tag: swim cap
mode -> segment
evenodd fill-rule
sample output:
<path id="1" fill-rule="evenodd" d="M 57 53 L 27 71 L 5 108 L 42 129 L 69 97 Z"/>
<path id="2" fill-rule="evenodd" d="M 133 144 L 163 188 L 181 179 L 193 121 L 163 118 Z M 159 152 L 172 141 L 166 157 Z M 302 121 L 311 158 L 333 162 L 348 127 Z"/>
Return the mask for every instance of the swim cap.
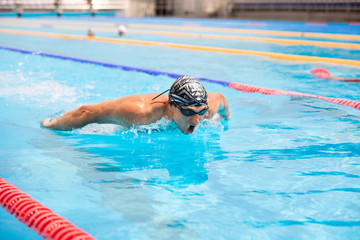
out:
<path id="1" fill-rule="evenodd" d="M 118 26 L 119 33 L 120 32 L 124 32 L 124 34 L 127 30 L 125 26 L 123 25 L 122 25 Z"/>
<path id="2" fill-rule="evenodd" d="M 319 78 L 323 79 L 327 79 L 331 77 L 331 74 L 327 69 L 323 68 L 315 68 L 311 70 L 312 75 Z"/>
<path id="3" fill-rule="evenodd" d="M 175 80 L 170 89 L 169 98 L 169 102 L 177 107 L 186 106 L 196 106 L 207 105 L 207 93 L 205 89 L 201 83 L 195 78 L 190 76 L 182 76 Z"/>

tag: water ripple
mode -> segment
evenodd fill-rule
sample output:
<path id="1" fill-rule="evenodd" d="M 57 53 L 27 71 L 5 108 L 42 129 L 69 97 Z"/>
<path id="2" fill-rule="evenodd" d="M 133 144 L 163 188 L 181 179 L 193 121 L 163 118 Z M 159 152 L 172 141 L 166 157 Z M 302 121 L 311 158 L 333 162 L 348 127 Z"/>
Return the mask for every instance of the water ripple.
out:
<path id="1" fill-rule="evenodd" d="M 296 195 L 301 195 L 316 194 L 320 193 L 337 192 L 343 192 L 360 193 L 360 188 L 333 188 L 335 189 L 321 190 L 310 190 L 303 192 L 273 192 L 265 190 L 260 189 L 262 190 L 245 191 L 245 194 L 253 193 L 257 194 L 274 195 L 281 195 L 285 196 Z"/>
<path id="2" fill-rule="evenodd" d="M 360 178 L 360 176 L 358 175 L 352 174 L 341 172 L 331 171 L 333 172 L 312 171 L 314 172 L 307 172 L 309 173 L 301 172 L 299 173 L 303 176 L 324 176 L 328 175 L 335 176 L 342 176 L 350 178 Z"/>
<path id="3" fill-rule="evenodd" d="M 360 221 L 352 221 L 334 220 L 320 221 L 312 219 L 306 221 L 290 220 L 283 220 L 271 222 L 250 221 L 245 221 L 244 223 L 253 227 L 259 228 L 263 228 L 276 225 L 279 226 L 286 226 L 301 225 L 318 224 L 330 226 L 335 227 L 356 227 L 360 226 Z"/>

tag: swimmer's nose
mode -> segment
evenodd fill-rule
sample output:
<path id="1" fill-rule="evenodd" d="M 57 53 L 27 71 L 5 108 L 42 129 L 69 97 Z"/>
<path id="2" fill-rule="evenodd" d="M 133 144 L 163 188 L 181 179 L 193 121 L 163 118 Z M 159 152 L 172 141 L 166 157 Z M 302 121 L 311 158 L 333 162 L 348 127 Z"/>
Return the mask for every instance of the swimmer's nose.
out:
<path id="1" fill-rule="evenodd" d="M 198 114 L 196 114 L 192 116 L 191 119 L 190 123 L 193 125 L 196 125 L 200 123 L 200 118 Z"/>

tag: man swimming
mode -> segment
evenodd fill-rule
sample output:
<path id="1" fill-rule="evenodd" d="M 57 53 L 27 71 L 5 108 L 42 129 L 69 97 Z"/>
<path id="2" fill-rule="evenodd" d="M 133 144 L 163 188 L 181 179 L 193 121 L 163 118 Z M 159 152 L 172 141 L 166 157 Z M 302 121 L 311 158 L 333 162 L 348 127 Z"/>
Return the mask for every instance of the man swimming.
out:
<path id="1" fill-rule="evenodd" d="M 311 74 L 315 77 L 322 79 L 324 79 L 336 81 L 353 82 L 360 82 L 360 78 L 349 78 L 333 76 L 332 75 L 329 70 L 328 70 L 324 68 L 315 68 L 311 70 Z"/>
<path id="2" fill-rule="evenodd" d="M 160 94 L 150 94 L 132 95 L 112 100 L 107 100 L 97 104 L 89 105 L 85 105 L 64 114 L 51 120 L 50 118 L 45 119 L 41 122 L 41 126 L 51 129 L 58 130 L 71 130 L 76 128 L 80 128 L 91 123 L 104 123 L 119 124 L 126 127 L 130 127 L 136 125 L 145 125 L 153 123 L 163 118 L 173 121 L 182 132 L 186 134 L 193 133 L 196 127 L 203 118 L 208 119 L 212 118 L 216 119 L 221 118 L 230 119 L 230 112 L 228 104 L 225 98 L 221 93 L 207 93 L 204 87 L 196 78 L 188 76 L 183 76 L 175 80 L 170 89 Z M 163 94 L 170 90 L 169 94 Z"/>

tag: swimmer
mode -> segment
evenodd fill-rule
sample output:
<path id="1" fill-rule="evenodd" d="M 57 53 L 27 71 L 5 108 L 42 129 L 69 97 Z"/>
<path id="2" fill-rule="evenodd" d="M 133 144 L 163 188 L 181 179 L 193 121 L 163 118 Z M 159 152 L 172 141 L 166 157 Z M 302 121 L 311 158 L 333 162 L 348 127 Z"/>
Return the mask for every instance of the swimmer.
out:
<path id="1" fill-rule="evenodd" d="M 160 94 L 146 94 L 132 95 L 112 100 L 108 100 L 97 104 L 80 106 L 80 108 L 73 110 L 53 119 L 46 118 L 41 122 L 41 126 L 47 128 L 57 130 L 70 130 L 83 127 L 88 124 L 97 123 L 118 124 L 127 127 L 138 125 L 145 125 L 153 123 L 163 118 L 173 121 L 181 131 L 185 134 L 193 133 L 195 129 L 202 119 L 230 119 L 230 112 L 228 104 L 225 98 L 221 93 L 208 93 L 200 82 L 196 78 L 189 76 L 182 76 L 175 80 L 170 89 Z M 169 94 L 164 93 L 170 90 Z"/>
<path id="2" fill-rule="evenodd" d="M 127 29 L 126 28 L 124 25 L 120 25 L 119 27 L 118 25 L 118 32 L 121 37 L 123 37 L 125 34 Z"/>
<path id="3" fill-rule="evenodd" d="M 332 76 L 330 72 L 327 69 L 323 68 L 315 68 L 311 70 L 311 74 L 316 77 L 321 79 L 325 79 L 337 81 L 355 82 L 360 82 L 360 78 L 348 78 Z"/>
<path id="4" fill-rule="evenodd" d="M 94 37 L 95 35 L 94 31 L 90 28 L 88 30 L 88 36 L 90 37 Z"/>
<path id="5" fill-rule="evenodd" d="M 60 8 L 57 12 L 57 16 L 60 17 L 61 17 L 61 16 L 63 12 Z"/>

